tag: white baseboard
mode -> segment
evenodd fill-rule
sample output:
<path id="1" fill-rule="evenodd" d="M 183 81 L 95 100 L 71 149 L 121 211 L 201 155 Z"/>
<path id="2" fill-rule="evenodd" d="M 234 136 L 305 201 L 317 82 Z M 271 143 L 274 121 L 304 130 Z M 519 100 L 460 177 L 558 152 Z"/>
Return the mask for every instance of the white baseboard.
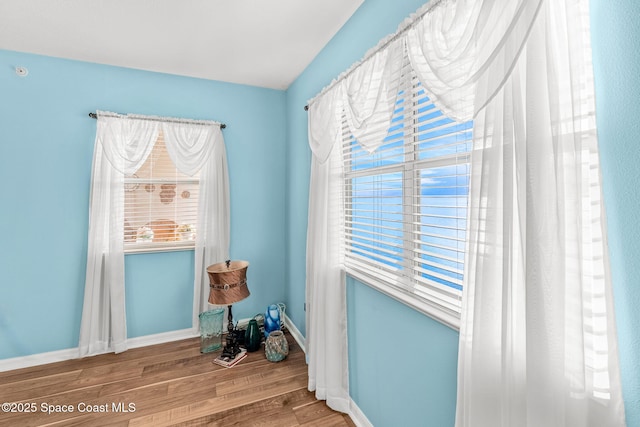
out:
<path id="1" fill-rule="evenodd" d="M 18 369 L 51 363 L 53 363 L 77 358 L 79 353 L 77 348 L 70 348 L 72 349 L 67 349 L 18 357 L 0 360 L 0 372 Z"/>
<path id="2" fill-rule="evenodd" d="M 170 342 L 197 337 L 200 335 L 198 331 L 192 328 L 186 329 L 138 337 L 127 339 L 127 345 L 129 349 L 137 348 Z"/>
<path id="3" fill-rule="evenodd" d="M 254 319 L 252 318 L 244 318 L 236 321 L 236 323 L 235 327 L 239 329 L 244 329 L 246 330 L 251 319 Z M 224 333 L 228 332 L 228 322 L 225 322 L 224 326 L 223 327 L 223 331 Z"/>
<path id="4" fill-rule="evenodd" d="M 289 331 L 289 332 L 300 347 L 306 355 L 306 347 L 305 343 L 306 341 L 304 337 L 299 330 L 291 320 L 285 313 L 284 317 L 285 321 L 285 326 Z"/>
<path id="5" fill-rule="evenodd" d="M 30 367 L 69 360 L 78 358 L 78 348 L 67 349 L 30 355 L 0 360 L 0 372 Z M 191 328 L 187 329 L 133 338 L 127 340 L 127 345 L 129 349 L 137 348 L 147 346 L 180 340 L 199 336 L 200 333 Z"/>
<path id="6" fill-rule="evenodd" d="M 349 415 L 351 419 L 357 427 L 373 427 L 373 425 L 364 414 L 353 400 L 354 399 L 350 399 L 350 410 Z"/>

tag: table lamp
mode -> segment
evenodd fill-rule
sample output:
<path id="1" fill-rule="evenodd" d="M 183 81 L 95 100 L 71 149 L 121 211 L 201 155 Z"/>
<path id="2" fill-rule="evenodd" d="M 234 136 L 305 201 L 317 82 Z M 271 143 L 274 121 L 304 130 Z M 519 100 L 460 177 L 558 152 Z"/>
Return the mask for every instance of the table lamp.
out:
<path id="1" fill-rule="evenodd" d="M 249 263 L 246 261 L 235 261 L 227 260 L 227 261 L 211 265 L 206 270 L 208 274 L 210 282 L 210 292 L 208 302 L 211 304 L 228 306 L 228 330 L 225 347 L 220 357 L 232 359 L 240 352 L 239 341 L 239 332 L 234 326 L 232 312 L 232 304 L 241 301 L 250 295 L 247 284 L 246 274 Z"/>

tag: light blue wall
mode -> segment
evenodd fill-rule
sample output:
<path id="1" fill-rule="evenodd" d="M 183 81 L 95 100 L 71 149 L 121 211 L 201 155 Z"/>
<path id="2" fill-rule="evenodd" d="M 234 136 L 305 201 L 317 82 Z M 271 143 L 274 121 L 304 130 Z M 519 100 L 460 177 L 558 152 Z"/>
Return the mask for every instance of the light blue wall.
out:
<path id="1" fill-rule="evenodd" d="M 125 291 L 128 337 L 137 337 L 175 330 L 190 328 L 192 320 L 192 311 L 187 309 L 193 302 L 194 259 L 193 251 L 138 254 L 133 254 L 125 256 Z"/>
<path id="2" fill-rule="evenodd" d="M 284 300 L 286 238 L 285 219 L 285 93 L 280 91 L 65 60 L 0 50 L 0 178 L 2 193 L 0 200 L 0 359 L 77 347 L 82 305 L 86 259 L 90 176 L 96 122 L 86 115 L 97 109 L 155 115 L 219 120 L 229 125 L 224 131 L 229 166 L 231 193 L 231 258 L 250 260 L 248 275 L 251 297 L 233 307 L 236 318 L 249 317 L 261 311 L 270 303 Z M 130 255 L 126 258 L 126 294 L 129 338 L 191 327 L 193 267 L 193 251 L 160 254 Z M 29 68 L 29 76 L 22 78 L 15 74 L 14 66 Z"/>
<path id="3" fill-rule="evenodd" d="M 347 281 L 349 370 L 350 395 L 370 421 L 376 426 L 452 426 L 455 419 L 456 395 L 456 375 L 458 340 L 458 333 L 452 329 L 432 320 L 400 303 L 349 277 Z"/>
<path id="4" fill-rule="evenodd" d="M 640 41 L 640 2 L 633 0 L 591 0 L 592 41 L 598 130 L 602 169 L 605 205 L 607 212 L 609 244 L 613 282 L 623 389 L 628 427 L 640 427 L 640 201 L 639 169 L 640 161 Z"/>
<path id="5" fill-rule="evenodd" d="M 640 427 L 640 309 L 640 269 L 637 264 L 640 254 L 640 192 L 638 168 L 640 161 L 640 31 L 637 20 L 640 15 L 640 3 L 633 0 L 592 0 L 592 31 L 598 119 L 605 201 L 608 215 L 609 240 L 614 287 L 623 386 L 628 426 Z M 354 280 L 348 280 L 348 309 L 350 384 L 352 398 L 377 427 L 395 425 L 452 426 L 454 414 L 457 348 L 457 333 L 442 326 Z M 287 91 L 287 134 L 288 144 L 287 197 L 288 238 L 287 289 L 288 313 L 304 333 L 305 327 L 303 306 L 304 300 L 306 220 L 310 163 L 307 135 L 307 118 L 302 106 L 386 35 L 395 31 L 399 23 L 422 4 L 423 0 L 405 1 L 366 0 L 357 12 Z M 382 341 L 408 341 L 416 354 L 390 369 L 385 357 L 389 349 Z M 394 329 L 382 322 L 382 334 L 376 335 L 381 315 L 392 317 L 403 329 Z M 404 423 L 398 423 L 389 414 L 400 415 Z"/>

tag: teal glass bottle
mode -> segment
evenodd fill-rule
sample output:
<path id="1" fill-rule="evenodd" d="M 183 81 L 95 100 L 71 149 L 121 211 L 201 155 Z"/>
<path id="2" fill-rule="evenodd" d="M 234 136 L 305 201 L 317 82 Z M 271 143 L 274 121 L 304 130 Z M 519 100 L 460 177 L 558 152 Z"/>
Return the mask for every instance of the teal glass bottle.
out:
<path id="1" fill-rule="evenodd" d="M 256 319 L 251 319 L 246 330 L 245 335 L 245 344 L 247 351 L 251 352 L 256 351 L 260 348 L 261 339 L 261 335 Z"/>

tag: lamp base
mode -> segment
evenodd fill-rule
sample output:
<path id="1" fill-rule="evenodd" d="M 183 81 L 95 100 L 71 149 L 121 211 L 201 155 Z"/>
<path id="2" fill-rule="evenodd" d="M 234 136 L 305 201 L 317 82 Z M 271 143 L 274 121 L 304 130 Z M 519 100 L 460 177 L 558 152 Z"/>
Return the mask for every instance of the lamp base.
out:
<path id="1" fill-rule="evenodd" d="M 228 332 L 226 338 L 226 344 L 220 357 L 225 357 L 230 359 L 234 359 L 236 355 L 240 354 L 240 331 L 234 326 L 233 319 L 232 310 L 232 306 L 230 303 L 228 306 L 228 327 L 227 325 Z"/>
<path id="2" fill-rule="evenodd" d="M 240 345 L 240 341 L 239 336 L 242 331 L 234 328 L 231 323 L 226 338 L 226 343 L 221 355 L 222 358 L 227 358 L 232 359 L 241 352 Z"/>

